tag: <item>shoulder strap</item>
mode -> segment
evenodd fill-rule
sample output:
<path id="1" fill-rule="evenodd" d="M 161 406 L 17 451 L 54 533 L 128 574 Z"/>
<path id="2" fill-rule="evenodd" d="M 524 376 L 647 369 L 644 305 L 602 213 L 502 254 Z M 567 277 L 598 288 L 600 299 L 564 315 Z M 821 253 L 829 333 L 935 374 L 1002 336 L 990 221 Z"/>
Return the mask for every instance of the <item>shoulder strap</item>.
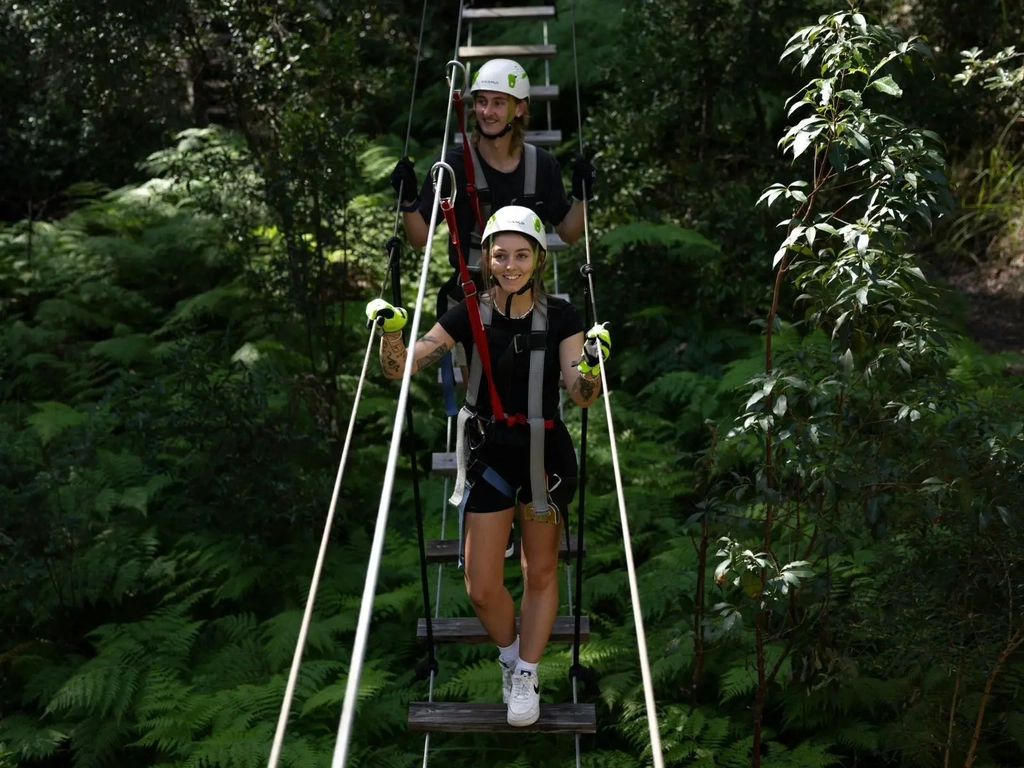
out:
<path id="1" fill-rule="evenodd" d="M 547 488 L 545 470 L 545 421 L 543 411 L 543 390 L 545 361 L 546 353 L 545 349 L 533 349 L 530 354 L 528 405 L 527 421 L 530 433 L 530 478 L 533 498 L 534 516 L 546 517 L 550 510 L 547 498 Z M 546 333 L 548 328 L 547 297 L 542 293 L 537 300 L 532 319 L 531 331 L 535 333 Z"/>
<path id="2" fill-rule="evenodd" d="M 534 197 L 536 194 L 538 161 L 537 160 L 537 147 L 531 144 L 524 143 L 523 148 L 523 158 L 525 162 L 524 193 L 525 197 Z"/>

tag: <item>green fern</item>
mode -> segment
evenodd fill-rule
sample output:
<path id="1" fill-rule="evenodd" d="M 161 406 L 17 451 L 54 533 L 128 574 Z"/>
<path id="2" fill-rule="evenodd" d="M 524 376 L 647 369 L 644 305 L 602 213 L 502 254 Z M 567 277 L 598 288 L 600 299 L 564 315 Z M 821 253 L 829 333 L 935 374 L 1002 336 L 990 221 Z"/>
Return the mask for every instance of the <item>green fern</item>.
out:
<path id="1" fill-rule="evenodd" d="M 85 424 L 89 419 L 89 415 L 63 403 L 52 402 L 36 403 L 37 412 L 26 419 L 36 432 L 41 442 L 46 445 L 65 431 Z"/>

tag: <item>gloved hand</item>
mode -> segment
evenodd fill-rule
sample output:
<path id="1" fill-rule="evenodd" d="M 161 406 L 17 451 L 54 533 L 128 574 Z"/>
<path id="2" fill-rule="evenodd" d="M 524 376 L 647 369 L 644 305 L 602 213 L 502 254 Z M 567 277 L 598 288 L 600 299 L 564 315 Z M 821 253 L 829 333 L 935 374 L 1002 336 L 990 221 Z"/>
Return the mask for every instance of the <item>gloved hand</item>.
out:
<path id="1" fill-rule="evenodd" d="M 382 328 L 383 332 L 393 332 L 401 330 L 407 322 L 408 316 L 406 310 L 400 307 L 395 307 L 383 299 L 374 299 L 367 304 L 365 312 L 368 319 L 368 327 L 376 325 Z"/>
<path id="2" fill-rule="evenodd" d="M 605 361 L 610 357 L 611 348 L 610 333 L 606 327 L 606 323 L 600 323 L 593 326 L 586 334 L 586 340 L 583 347 L 583 354 L 577 366 L 579 371 L 583 374 L 594 376 L 599 375 L 602 356 Z"/>
<path id="3" fill-rule="evenodd" d="M 590 200 L 594 197 L 593 187 L 596 177 L 596 170 L 592 164 L 578 152 L 573 164 L 572 187 L 572 196 L 577 200 Z"/>
<path id="4" fill-rule="evenodd" d="M 390 177 L 390 182 L 397 195 L 401 194 L 401 201 L 404 206 L 418 201 L 419 187 L 416 177 L 414 166 L 409 157 L 405 156 L 398 161 Z"/>

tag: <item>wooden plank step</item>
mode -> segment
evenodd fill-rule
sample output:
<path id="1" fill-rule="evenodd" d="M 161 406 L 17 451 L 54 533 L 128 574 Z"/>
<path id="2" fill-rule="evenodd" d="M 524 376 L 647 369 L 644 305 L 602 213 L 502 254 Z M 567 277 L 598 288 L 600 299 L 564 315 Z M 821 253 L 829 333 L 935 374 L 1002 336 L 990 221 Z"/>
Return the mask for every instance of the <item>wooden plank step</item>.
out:
<path id="1" fill-rule="evenodd" d="M 456 389 L 460 388 L 464 386 L 461 367 L 456 365 L 454 368 L 454 382 Z M 441 372 L 439 368 L 437 378 L 438 384 L 443 384 Z"/>
<path id="2" fill-rule="evenodd" d="M 506 20 L 524 21 L 543 20 L 550 20 L 556 18 L 556 7 L 551 5 L 544 6 L 487 8 L 464 8 L 462 15 L 463 20 L 476 23 Z"/>
<path id="3" fill-rule="evenodd" d="M 530 93 L 531 102 L 539 102 L 556 101 L 559 97 L 561 88 L 557 85 L 538 85 L 536 86 L 531 86 Z"/>
<path id="4" fill-rule="evenodd" d="M 568 249 L 569 245 L 563 241 L 557 233 L 553 232 L 547 232 L 547 251 L 552 252 Z"/>
<path id="5" fill-rule="evenodd" d="M 534 131 L 528 130 L 525 136 L 525 141 L 540 147 L 545 147 L 556 146 L 562 143 L 562 134 L 561 130 L 538 130 Z M 461 145 L 462 141 L 462 137 L 460 132 L 456 131 L 454 138 L 455 143 Z"/>
<path id="6" fill-rule="evenodd" d="M 457 472 L 457 459 L 456 455 L 453 451 L 452 453 L 432 453 L 432 472 L 442 476 L 455 477 Z"/>
<path id="7" fill-rule="evenodd" d="M 426 542 L 426 563 L 453 563 L 458 561 L 458 539 L 441 539 L 439 540 L 430 540 Z M 575 558 L 577 551 L 577 537 L 570 532 L 570 540 L 567 547 L 564 535 L 561 539 L 559 555 L 561 559 Z M 513 554 L 506 559 L 518 559 L 520 555 L 521 544 L 520 539 L 515 539 Z M 584 540 L 583 549 L 583 555 L 586 556 L 586 543 Z"/>
<path id="8" fill-rule="evenodd" d="M 477 617 L 446 617 L 431 620 L 434 642 L 472 644 L 478 644 L 492 642 Z M 549 642 L 574 642 L 574 616 L 558 616 L 555 620 Z M 585 615 L 581 617 L 581 642 L 589 642 L 589 617 Z M 417 624 L 417 641 L 426 642 L 426 620 L 421 618 Z M 517 617 L 517 631 L 520 622 Z"/>
<path id="9" fill-rule="evenodd" d="M 507 724 L 507 707 L 503 704 L 443 702 L 411 702 L 409 710 L 408 731 L 500 733 L 526 732 L 559 733 L 582 733 L 593 734 L 597 732 L 595 705 L 590 703 L 540 704 L 540 718 L 532 726 L 514 727 Z"/>
<path id="10" fill-rule="evenodd" d="M 485 60 L 497 58 L 522 59 L 532 58 L 551 59 L 557 55 L 557 46 L 550 44 L 526 44 L 523 45 L 459 46 L 458 51 L 458 59 L 468 61 Z"/>

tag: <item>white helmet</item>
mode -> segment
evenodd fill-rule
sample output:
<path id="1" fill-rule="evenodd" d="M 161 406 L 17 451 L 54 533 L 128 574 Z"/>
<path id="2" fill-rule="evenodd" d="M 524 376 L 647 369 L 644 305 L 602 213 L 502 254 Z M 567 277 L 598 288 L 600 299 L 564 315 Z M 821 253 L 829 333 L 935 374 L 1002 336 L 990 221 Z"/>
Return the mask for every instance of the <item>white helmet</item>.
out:
<path id="1" fill-rule="evenodd" d="M 546 252 L 546 233 L 540 218 L 530 208 L 514 205 L 502 207 L 488 219 L 480 242 L 486 243 L 491 236 L 506 232 L 517 232 L 536 242 L 540 249 Z"/>
<path id="2" fill-rule="evenodd" d="M 493 91 L 508 94 L 517 99 L 529 101 L 530 95 L 530 83 L 525 69 L 515 61 L 507 59 L 494 59 L 486 62 L 475 72 L 469 92 L 474 93 L 479 90 L 486 91 Z"/>

